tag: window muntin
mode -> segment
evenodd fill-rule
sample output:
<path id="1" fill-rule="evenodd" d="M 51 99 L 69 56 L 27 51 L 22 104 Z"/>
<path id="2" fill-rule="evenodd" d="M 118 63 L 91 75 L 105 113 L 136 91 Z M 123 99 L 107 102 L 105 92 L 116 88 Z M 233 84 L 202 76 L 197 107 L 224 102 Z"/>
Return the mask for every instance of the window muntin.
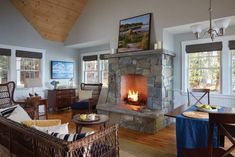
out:
<path id="1" fill-rule="evenodd" d="M 25 83 L 25 79 L 29 78 L 33 79 L 34 78 L 41 78 L 41 59 L 33 58 L 16 57 L 16 62 L 17 82 L 17 86 L 20 87 L 24 87 Z"/>
<path id="2" fill-rule="evenodd" d="M 220 68 L 220 55 L 221 51 L 209 51 L 209 52 L 189 53 L 188 56 L 188 88 L 208 88 L 212 91 L 220 92 L 220 82 L 221 77 L 220 76 L 221 71 Z"/>
<path id="3" fill-rule="evenodd" d="M 8 74 L 9 70 L 9 56 L 6 56 L 0 55 L 0 82 L 1 84 L 4 83 L 8 82 L 9 78 L 8 78 L 9 76 L 9 72 Z"/>
<path id="4" fill-rule="evenodd" d="M 232 54 L 232 89 L 234 93 L 235 91 L 235 51 L 233 51 Z"/>

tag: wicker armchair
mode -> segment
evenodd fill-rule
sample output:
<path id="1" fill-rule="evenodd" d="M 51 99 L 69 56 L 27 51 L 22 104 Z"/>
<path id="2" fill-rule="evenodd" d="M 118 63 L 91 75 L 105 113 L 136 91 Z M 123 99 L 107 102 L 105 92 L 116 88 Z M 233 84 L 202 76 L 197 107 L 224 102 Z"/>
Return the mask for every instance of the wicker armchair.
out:
<path id="1" fill-rule="evenodd" d="M 9 82 L 4 84 L 0 84 L 0 108 L 10 107 L 11 106 L 17 104 L 21 105 L 27 112 L 30 116 L 33 120 L 34 119 L 35 109 L 33 106 L 29 106 L 27 103 L 23 102 L 16 102 L 14 99 L 15 83 L 12 81 Z"/>
<path id="2" fill-rule="evenodd" d="M 102 83 L 98 84 L 89 84 L 81 83 L 81 90 L 88 90 L 92 91 L 92 97 L 88 99 L 84 100 L 81 100 L 79 97 L 79 101 L 71 105 L 72 115 L 72 119 L 74 115 L 80 113 L 92 113 L 96 112 L 96 105 L 97 105 L 100 94 L 102 87 Z"/>

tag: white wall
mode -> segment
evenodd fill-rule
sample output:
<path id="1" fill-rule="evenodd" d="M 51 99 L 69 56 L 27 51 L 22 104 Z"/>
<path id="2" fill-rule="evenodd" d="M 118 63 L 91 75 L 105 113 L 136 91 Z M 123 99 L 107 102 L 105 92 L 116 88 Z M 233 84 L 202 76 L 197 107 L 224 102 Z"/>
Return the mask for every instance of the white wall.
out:
<path id="1" fill-rule="evenodd" d="M 30 48 L 42 49 L 46 51 L 44 59 L 45 59 L 44 72 L 45 73 L 44 78 L 45 82 L 44 83 L 45 88 L 49 87 L 49 82 L 51 81 L 50 76 L 50 61 L 55 60 L 74 61 L 76 65 L 75 70 L 75 76 L 74 83 L 77 84 L 78 80 L 79 67 L 78 69 L 79 61 L 79 55 L 77 51 L 70 48 L 64 47 L 64 43 L 54 42 L 42 39 L 40 35 L 35 30 L 18 11 L 8 0 L 0 0 L 0 44 L 5 45 L 10 45 L 23 47 Z M 28 95 L 28 91 L 24 89 L 16 89 L 16 98 L 22 98 L 27 95 Z M 66 85 L 68 80 L 58 80 Z M 40 90 L 42 89 L 37 89 Z"/>
<path id="2" fill-rule="evenodd" d="M 152 13 L 151 48 L 156 41 L 163 41 L 163 47 L 173 51 L 177 54 L 174 60 L 174 84 L 175 106 L 183 104 L 187 101 L 186 96 L 181 94 L 181 67 L 182 63 L 181 54 L 181 41 L 194 40 L 194 36 L 192 33 L 188 33 L 173 35 L 166 31 L 163 31 L 165 28 L 179 26 L 208 20 L 208 16 L 209 0 L 179 0 L 175 1 L 169 0 L 89 0 L 84 10 L 78 20 L 73 27 L 66 41 L 65 45 L 82 44 L 95 42 L 108 43 L 111 48 L 117 48 L 119 25 L 119 20 L 138 15 L 146 13 Z M 212 0 L 213 12 L 213 19 L 235 15 L 235 8 L 234 10 L 235 0 Z M 212 97 L 212 103 L 217 101 L 224 105 L 232 105 L 234 100 L 230 97 L 224 97 L 222 96 L 218 98 Z M 80 50 L 83 53 L 95 51 L 88 48 Z M 235 33 L 234 29 L 228 29 L 226 34 L 233 34 Z M 106 47 L 102 48 L 106 50 Z"/>
<path id="3" fill-rule="evenodd" d="M 153 13 L 151 35 L 152 37 L 151 42 L 152 44 L 159 40 L 163 41 L 163 29 L 169 27 L 198 22 L 208 20 L 208 16 L 209 0 L 176 0 L 178 1 L 170 0 L 89 0 L 86 6 L 78 20 L 73 27 L 66 41 L 66 45 L 96 41 L 107 41 L 110 45 L 111 48 L 117 48 L 119 25 L 119 20 L 138 15 L 146 13 Z M 218 18 L 222 17 L 235 15 L 235 8 L 234 10 L 235 0 L 213 0 L 213 18 Z"/>

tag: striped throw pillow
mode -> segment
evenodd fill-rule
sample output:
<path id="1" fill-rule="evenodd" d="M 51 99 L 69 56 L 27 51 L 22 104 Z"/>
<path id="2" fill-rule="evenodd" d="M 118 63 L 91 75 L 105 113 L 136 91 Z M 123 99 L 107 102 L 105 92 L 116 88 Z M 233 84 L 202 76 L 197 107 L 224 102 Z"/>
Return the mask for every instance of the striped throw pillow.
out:
<path id="1" fill-rule="evenodd" d="M 50 135 L 54 136 L 60 139 L 68 141 L 75 141 L 85 137 L 94 133 L 95 132 L 90 132 L 78 134 L 62 134 L 54 132 L 53 131 Z"/>

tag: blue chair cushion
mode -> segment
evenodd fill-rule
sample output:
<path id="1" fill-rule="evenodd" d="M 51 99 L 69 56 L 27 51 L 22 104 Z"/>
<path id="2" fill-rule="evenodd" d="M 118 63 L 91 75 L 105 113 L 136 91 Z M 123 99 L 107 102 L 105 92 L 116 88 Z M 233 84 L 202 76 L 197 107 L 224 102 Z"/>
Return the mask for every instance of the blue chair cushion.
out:
<path id="1" fill-rule="evenodd" d="M 79 109 L 77 110 L 82 109 L 88 109 L 89 108 L 89 104 L 88 100 L 84 100 L 82 101 L 76 102 L 71 105 L 71 108 L 74 109 Z"/>

